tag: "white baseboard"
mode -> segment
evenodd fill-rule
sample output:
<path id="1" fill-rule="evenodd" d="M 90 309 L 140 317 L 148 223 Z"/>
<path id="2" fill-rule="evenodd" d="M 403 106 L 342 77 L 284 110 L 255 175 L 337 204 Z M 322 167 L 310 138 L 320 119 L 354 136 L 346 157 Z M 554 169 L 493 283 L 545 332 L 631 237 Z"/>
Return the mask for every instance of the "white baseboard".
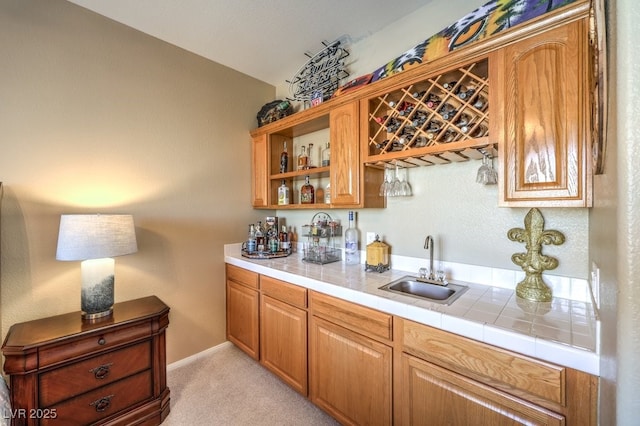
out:
<path id="1" fill-rule="evenodd" d="M 167 365 L 167 372 L 183 366 L 191 363 L 199 359 L 207 356 L 232 344 L 230 341 L 225 341 L 225 342 L 190 356 L 174 362 Z"/>

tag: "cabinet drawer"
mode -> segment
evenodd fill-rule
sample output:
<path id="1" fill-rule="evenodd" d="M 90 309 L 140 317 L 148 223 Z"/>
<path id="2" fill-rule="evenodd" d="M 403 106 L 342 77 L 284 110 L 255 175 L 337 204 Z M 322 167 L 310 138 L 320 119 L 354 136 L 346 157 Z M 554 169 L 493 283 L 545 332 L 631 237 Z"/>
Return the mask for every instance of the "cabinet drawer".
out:
<path id="1" fill-rule="evenodd" d="M 116 382 L 50 407 L 58 416 L 54 419 L 47 419 L 41 420 L 40 425 L 63 425 L 68 426 L 89 424 L 104 419 L 138 403 L 142 402 L 152 397 L 152 377 L 150 369 L 125 379 Z"/>
<path id="2" fill-rule="evenodd" d="M 260 276 L 260 286 L 263 294 L 266 294 L 281 301 L 303 309 L 307 307 L 307 289 L 279 280 L 265 276 Z"/>
<path id="3" fill-rule="evenodd" d="M 392 340 L 392 316 L 388 314 L 329 296 L 319 293 L 311 292 L 311 305 L 312 314 L 323 318 L 370 337 L 381 339 L 388 341 Z"/>
<path id="4" fill-rule="evenodd" d="M 70 397 L 75 396 L 116 381 L 144 370 L 151 368 L 151 344 L 149 340 L 136 345 L 104 354 L 41 374 L 39 378 L 39 406 L 50 406 Z"/>
<path id="5" fill-rule="evenodd" d="M 39 367 L 43 368 L 64 361 L 70 360 L 85 355 L 90 355 L 94 353 L 118 346 L 125 343 L 131 343 L 138 339 L 151 336 L 151 323 L 147 321 L 125 327 L 121 327 L 102 332 L 96 332 L 89 335 L 71 340 L 64 341 L 56 345 L 45 346 L 39 349 Z"/>
<path id="6" fill-rule="evenodd" d="M 240 268 L 230 264 L 226 264 L 226 275 L 228 279 L 255 289 L 259 289 L 259 276 L 257 273 Z"/>
<path id="7" fill-rule="evenodd" d="M 540 399 L 566 406 L 566 368 L 530 358 L 485 344 L 406 320 L 402 320 L 402 350 L 414 354 L 421 358 L 510 393 L 532 399 Z"/>

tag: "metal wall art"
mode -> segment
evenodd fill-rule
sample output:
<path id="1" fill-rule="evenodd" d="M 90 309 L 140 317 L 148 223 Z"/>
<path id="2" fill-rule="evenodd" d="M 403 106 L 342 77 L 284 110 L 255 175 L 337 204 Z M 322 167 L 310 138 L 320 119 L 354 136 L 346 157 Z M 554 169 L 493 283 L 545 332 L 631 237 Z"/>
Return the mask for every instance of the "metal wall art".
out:
<path id="1" fill-rule="evenodd" d="M 524 243 L 527 250 L 527 253 L 516 253 L 512 255 L 512 261 L 523 269 L 526 278 L 516 285 L 516 295 L 524 299 L 537 302 L 549 302 L 552 298 L 552 290 L 543 282 L 542 271 L 555 269 L 559 263 L 557 259 L 542 254 L 542 244 L 562 245 L 566 238 L 560 231 L 552 230 L 544 230 L 544 218 L 538 209 L 532 208 L 525 217 L 525 228 L 513 228 L 508 231 L 507 235 L 510 240 Z"/>
<path id="2" fill-rule="evenodd" d="M 329 99 L 338 88 L 341 80 L 345 78 L 349 75 L 344 64 L 344 60 L 349 54 L 347 50 L 342 46 L 339 40 L 329 44 L 324 42 L 325 48 L 313 56 L 307 55 L 310 59 L 307 63 L 303 65 L 290 81 L 286 81 L 290 84 L 290 90 L 293 100 L 306 102 L 310 102 L 313 98 L 317 99 L 319 92 L 324 100 Z"/>

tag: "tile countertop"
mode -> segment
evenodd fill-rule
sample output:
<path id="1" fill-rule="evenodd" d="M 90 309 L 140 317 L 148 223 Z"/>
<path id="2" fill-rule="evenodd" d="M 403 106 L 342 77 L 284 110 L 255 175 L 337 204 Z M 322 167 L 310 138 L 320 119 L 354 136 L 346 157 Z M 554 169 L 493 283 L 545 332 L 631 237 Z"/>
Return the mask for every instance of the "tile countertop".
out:
<path id="1" fill-rule="evenodd" d="M 241 256 L 240 244 L 225 245 L 225 262 L 249 270 L 414 321 L 519 353 L 599 376 L 598 340 L 600 325 L 593 305 L 587 280 L 545 275 L 545 280 L 553 289 L 554 299 L 548 303 L 527 302 L 515 296 L 515 286 L 524 276 L 523 272 L 446 262 L 435 263 L 446 271 L 447 280 L 470 286 L 468 290 L 449 306 L 422 300 L 381 290 L 381 286 L 406 275 L 416 275 L 420 267 L 428 266 L 428 260 L 408 257 L 391 256 L 392 270 L 381 273 L 364 271 L 363 265 L 346 265 L 343 261 L 321 265 L 304 262 L 300 251 L 284 258 L 268 259 L 250 259 Z"/>

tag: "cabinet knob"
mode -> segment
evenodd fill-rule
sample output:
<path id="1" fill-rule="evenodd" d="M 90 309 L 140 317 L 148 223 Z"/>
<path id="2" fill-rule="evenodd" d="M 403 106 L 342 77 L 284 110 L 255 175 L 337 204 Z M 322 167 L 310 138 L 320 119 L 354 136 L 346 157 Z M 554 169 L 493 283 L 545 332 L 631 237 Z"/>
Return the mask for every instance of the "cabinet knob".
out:
<path id="1" fill-rule="evenodd" d="M 97 367 L 89 370 L 90 373 L 93 373 L 95 378 L 98 379 L 104 379 L 108 376 L 110 372 L 110 367 L 114 364 L 112 363 L 107 363 L 109 364 L 104 364 Z"/>
<path id="2" fill-rule="evenodd" d="M 104 338 L 105 337 L 100 337 L 98 341 L 98 344 L 101 345 L 105 345 L 106 341 Z"/>
<path id="3" fill-rule="evenodd" d="M 98 412 L 103 412 L 109 408 L 110 407 L 111 399 L 115 395 L 111 395 L 105 396 L 89 404 L 90 406 L 94 406 L 97 413 Z"/>

